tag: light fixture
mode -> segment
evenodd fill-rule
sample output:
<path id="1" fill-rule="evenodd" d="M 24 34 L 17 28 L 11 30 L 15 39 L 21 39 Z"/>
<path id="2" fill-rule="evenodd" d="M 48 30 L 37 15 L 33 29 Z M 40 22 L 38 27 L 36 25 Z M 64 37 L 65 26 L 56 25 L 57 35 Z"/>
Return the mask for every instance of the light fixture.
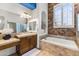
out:
<path id="1" fill-rule="evenodd" d="M 24 12 L 24 13 L 21 14 L 20 17 L 25 18 L 30 18 L 32 17 L 28 14 Z"/>

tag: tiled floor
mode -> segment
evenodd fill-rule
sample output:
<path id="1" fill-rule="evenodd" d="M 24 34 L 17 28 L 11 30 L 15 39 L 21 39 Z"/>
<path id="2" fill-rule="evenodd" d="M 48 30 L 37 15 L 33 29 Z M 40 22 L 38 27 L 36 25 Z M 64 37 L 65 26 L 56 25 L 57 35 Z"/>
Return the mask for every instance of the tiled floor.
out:
<path id="1" fill-rule="evenodd" d="M 50 53 L 45 51 L 41 51 L 35 56 L 54 56 Z"/>
<path id="2" fill-rule="evenodd" d="M 32 49 L 31 51 L 27 52 L 21 56 L 54 56 L 52 54 L 46 51 L 43 51 L 36 48 Z M 19 56 L 16 54 L 11 54 L 13 55 L 9 55 L 12 56 Z"/>
<path id="3" fill-rule="evenodd" d="M 39 49 L 35 48 L 22 55 L 23 56 L 33 56 L 37 55 L 40 51 Z"/>
<path id="4" fill-rule="evenodd" d="M 35 49 L 33 49 L 30 51 L 22 55 L 23 56 L 51 56 L 53 55 L 48 52 L 44 51 L 34 48 Z"/>

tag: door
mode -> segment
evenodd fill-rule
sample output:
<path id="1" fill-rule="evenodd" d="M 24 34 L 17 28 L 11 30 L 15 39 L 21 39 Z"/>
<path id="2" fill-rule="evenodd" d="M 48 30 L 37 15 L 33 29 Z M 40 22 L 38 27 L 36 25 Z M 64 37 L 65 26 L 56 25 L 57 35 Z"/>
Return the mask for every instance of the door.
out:
<path id="1" fill-rule="evenodd" d="M 27 38 L 29 37 L 23 37 L 25 38 L 21 38 L 20 48 L 21 52 L 20 50 L 21 54 L 22 54 L 28 51 L 29 51 L 30 45 L 29 41 L 31 41 Z"/>
<path id="2" fill-rule="evenodd" d="M 35 35 L 33 36 L 31 36 L 30 39 L 30 49 L 35 48 L 36 48 L 37 42 L 37 36 Z"/>

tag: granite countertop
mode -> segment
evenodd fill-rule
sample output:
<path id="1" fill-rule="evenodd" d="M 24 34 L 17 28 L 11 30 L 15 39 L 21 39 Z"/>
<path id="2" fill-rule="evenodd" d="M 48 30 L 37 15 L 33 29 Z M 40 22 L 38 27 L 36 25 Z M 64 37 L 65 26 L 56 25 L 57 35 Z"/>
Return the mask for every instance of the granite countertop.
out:
<path id="1" fill-rule="evenodd" d="M 16 35 L 16 36 L 20 38 L 21 37 L 23 37 L 35 35 L 37 34 L 34 32 L 26 32 L 24 33 L 20 33 Z"/>
<path id="2" fill-rule="evenodd" d="M 5 40 L 1 39 L 0 42 L 0 46 L 8 44 L 15 42 L 19 42 L 21 40 L 16 38 L 12 38 L 8 40 Z"/>

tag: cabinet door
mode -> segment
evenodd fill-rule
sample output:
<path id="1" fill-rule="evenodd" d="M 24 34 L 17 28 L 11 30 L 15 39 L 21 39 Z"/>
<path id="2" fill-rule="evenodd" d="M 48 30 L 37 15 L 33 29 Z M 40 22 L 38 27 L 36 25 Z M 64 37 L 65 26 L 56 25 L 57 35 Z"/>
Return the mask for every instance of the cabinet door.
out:
<path id="1" fill-rule="evenodd" d="M 22 54 L 28 51 L 30 47 L 30 45 L 28 37 L 23 37 L 25 38 L 21 38 L 20 49 L 21 54 Z"/>
<path id="2" fill-rule="evenodd" d="M 31 36 L 30 39 L 30 47 L 31 49 L 36 47 L 37 43 L 37 39 L 36 34 L 35 36 Z"/>

